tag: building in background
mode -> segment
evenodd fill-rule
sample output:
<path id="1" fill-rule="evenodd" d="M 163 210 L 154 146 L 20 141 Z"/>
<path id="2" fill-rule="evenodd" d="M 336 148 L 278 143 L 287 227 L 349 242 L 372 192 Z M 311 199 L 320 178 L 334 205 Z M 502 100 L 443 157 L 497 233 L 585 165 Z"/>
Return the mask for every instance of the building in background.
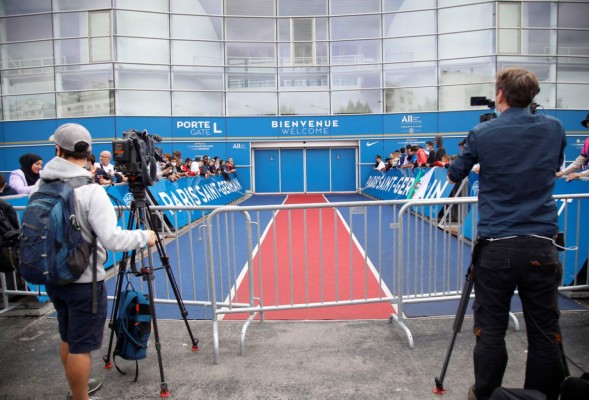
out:
<path id="1" fill-rule="evenodd" d="M 542 110 L 560 118 L 573 136 L 585 134 L 578 125 L 589 109 L 589 1 L 331 0 L 1 0 L 0 5 L 0 77 L 1 83 L 0 170 L 11 170 L 26 146 L 39 146 L 49 155 L 53 154 L 46 137 L 64 120 L 74 120 L 89 126 L 100 148 L 129 128 L 147 129 L 163 136 L 165 150 L 180 149 L 187 156 L 208 153 L 225 157 L 232 155 L 241 166 L 245 187 L 256 188 L 256 150 L 278 149 L 278 161 L 282 161 L 282 148 L 301 149 L 304 164 L 311 149 L 328 149 L 327 156 L 335 162 L 337 148 L 353 149 L 354 186 L 358 188 L 376 153 L 386 154 L 407 142 L 424 142 L 440 132 L 447 137 L 446 147 L 451 149 L 453 136 L 464 136 L 486 110 L 469 106 L 471 96 L 494 97 L 494 76 L 497 70 L 514 65 L 524 66 L 538 74 L 542 91 L 536 99 Z M 291 167 L 286 156 L 278 169 Z M 573 140 L 570 152 L 573 159 L 578 151 Z"/>

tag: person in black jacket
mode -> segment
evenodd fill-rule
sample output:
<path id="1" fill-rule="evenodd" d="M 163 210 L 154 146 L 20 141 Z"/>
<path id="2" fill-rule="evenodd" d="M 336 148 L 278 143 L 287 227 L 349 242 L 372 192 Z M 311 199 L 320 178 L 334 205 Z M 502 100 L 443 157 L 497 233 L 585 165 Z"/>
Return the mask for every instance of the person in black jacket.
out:
<path id="1" fill-rule="evenodd" d="M 0 197 L 5 196 L 18 195 L 17 191 L 8 184 L 4 175 L 0 173 Z"/>

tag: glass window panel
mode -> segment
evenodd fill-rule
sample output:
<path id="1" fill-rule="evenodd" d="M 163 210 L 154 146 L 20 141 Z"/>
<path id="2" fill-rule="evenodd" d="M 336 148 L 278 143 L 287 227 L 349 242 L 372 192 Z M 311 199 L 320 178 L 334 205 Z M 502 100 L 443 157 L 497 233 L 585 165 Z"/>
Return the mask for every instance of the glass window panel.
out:
<path id="1" fill-rule="evenodd" d="M 86 37 L 88 34 L 88 17 L 87 13 L 62 13 L 54 15 L 54 38 Z"/>
<path id="2" fill-rule="evenodd" d="M 566 2 L 559 2 L 558 19 L 558 26 L 561 28 L 568 28 L 589 29 L 589 3 L 585 2 L 574 3 Z"/>
<path id="3" fill-rule="evenodd" d="M 292 25 L 297 23 L 297 21 L 303 21 L 303 23 L 308 20 L 312 20 L 312 27 L 314 30 L 314 40 L 328 40 L 327 27 L 327 18 L 310 18 L 302 17 L 300 18 L 284 18 L 278 19 L 278 23 L 279 41 L 289 41 L 295 40 L 293 33 L 291 35 Z"/>
<path id="4" fill-rule="evenodd" d="M 169 116 L 171 113 L 171 99 L 170 92 L 162 91 L 138 91 L 116 90 L 116 115 L 135 116 Z"/>
<path id="5" fill-rule="evenodd" d="M 498 53 L 503 54 L 520 54 L 520 30 L 516 29 L 498 29 Z"/>
<path id="6" fill-rule="evenodd" d="M 367 15 L 363 16 L 337 17 L 331 19 L 331 39 L 336 40 L 362 38 L 373 38 L 380 37 L 381 33 L 380 34 L 381 19 L 379 15 Z"/>
<path id="7" fill-rule="evenodd" d="M 373 66 L 359 66 L 337 67 L 333 67 L 331 74 L 333 88 L 343 89 L 366 88 L 381 88 L 381 65 L 375 65 Z"/>
<path id="8" fill-rule="evenodd" d="M 489 0 L 438 0 L 438 7 L 442 8 L 443 7 L 459 6 L 464 5 L 469 5 L 475 3 L 487 2 Z"/>
<path id="9" fill-rule="evenodd" d="M 275 41 L 275 19 L 249 18 L 225 18 L 226 28 L 227 40 L 250 41 L 257 41 L 261 42 L 268 41 Z"/>
<path id="10" fill-rule="evenodd" d="M 557 8 L 556 4 L 547 2 L 546 3 L 534 2 L 522 2 L 522 27 L 547 28 L 556 28 L 556 21 Z"/>
<path id="11" fill-rule="evenodd" d="M 142 12 L 126 11 L 116 11 L 116 27 L 115 31 L 117 35 L 166 38 L 169 37 L 169 18 L 167 14 L 159 14 Z"/>
<path id="12" fill-rule="evenodd" d="M 495 22 L 494 7 L 494 3 L 488 3 L 469 6 L 444 9 L 440 9 L 438 13 L 438 33 L 444 33 L 480 29 L 490 28 L 494 27 Z"/>
<path id="13" fill-rule="evenodd" d="M 329 72 L 327 67 L 299 67 L 297 68 L 283 68 L 279 69 L 279 74 L 280 90 L 317 90 L 327 90 L 329 87 Z"/>
<path id="14" fill-rule="evenodd" d="M 557 87 L 558 103 L 557 107 L 565 109 L 589 109 L 589 96 L 586 95 L 589 90 L 589 85 L 585 84 L 558 84 Z"/>
<path id="15" fill-rule="evenodd" d="M 327 0 L 299 0 L 295 1 L 289 0 L 278 0 L 278 16 L 314 16 L 327 15 Z"/>
<path id="16" fill-rule="evenodd" d="M 515 3 L 507 3 L 503 2 L 498 4 L 498 12 L 499 16 L 498 27 L 501 28 L 517 28 L 521 27 L 521 17 L 520 8 L 521 6 L 519 2 Z"/>
<path id="17" fill-rule="evenodd" d="M 89 33 L 91 37 L 104 36 L 111 36 L 111 15 L 110 11 L 95 11 L 89 13 L 88 17 L 90 21 Z"/>
<path id="18" fill-rule="evenodd" d="M 229 92 L 226 94 L 227 102 L 227 115 L 230 116 L 258 115 L 276 115 L 277 111 L 277 97 L 276 93 L 234 93 Z"/>
<path id="19" fill-rule="evenodd" d="M 172 74 L 172 88 L 176 90 L 223 90 L 224 86 L 223 81 L 223 67 L 173 67 Z"/>
<path id="20" fill-rule="evenodd" d="M 497 63 L 497 70 L 499 71 L 508 67 L 519 66 L 527 69 L 535 73 L 540 82 L 552 81 L 552 82 L 556 80 L 556 57 L 523 57 L 499 57 Z"/>
<path id="21" fill-rule="evenodd" d="M 56 77 L 57 91 L 79 91 L 97 89 L 105 89 L 114 87 L 113 78 L 113 69 L 111 64 L 94 64 L 90 65 L 76 65 L 56 68 Z"/>
<path id="22" fill-rule="evenodd" d="M 421 86 L 431 86 L 437 84 L 437 70 L 435 62 L 423 62 L 421 63 L 411 63 L 389 64 L 384 64 L 384 87 L 390 87 Z"/>
<path id="23" fill-rule="evenodd" d="M 436 0 L 422 0 L 418 1 L 412 0 L 384 0 L 384 12 L 399 11 L 404 11 L 420 9 L 432 9 L 436 7 Z"/>
<path id="24" fill-rule="evenodd" d="M 331 63 L 336 65 L 339 64 L 360 64 L 381 62 L 381 40 L 364 40 L 362 41 L 353 41 L 331 42 Z"/>
<path id="25" fill-rule="evenodd" d="M 230 90 L 261 90 L 276 89 L 276 68 L 255 68 L 249 67 L 245 68 L 237 67 L 231 67 L 226 69 L 227 89 Z"/>
<path id="26" fill-rule="evenodd" d="M 100 91 L 88 91 L 60 93 L 57 94 L 57 118 L 97 116 L 106 115 L 114 115 L 114 95 L 112 90 L 102 90 Z"/>
<path id="27" fill-rule="evenodd" d="M 521 38 L 522 43 L 521 54 L 532 54 L 545 55 L 556 54 L 557 30 L 529 30 L 525 29 L 521 30 L 522 40 Z"/>
<path id="28" fill-rule="evenodd" d="M 23 14 L 51 12 L 51 0 L 3 0 L 0 9 L 0 16 L 22 15 Z"/>
<path id="29" fill-rule="evenodd" d="M 54 118 L 56 117 L 55 94 L 51 93 L 52 94 L 44 94 L 17 96 L 3 96 L 3 111 L 5 120 L 24 120 L 35 119 Z"/>
<path id="30" fill-rule="evenodd" d="M 53 65 L 53 50 L 51 41 L 41 41 L 37 42 L 33 42 L 1 45 L 2 61 L 2 68 L 16 68 L 37 67 L 49 65 Z"/>
<path id="31" fill-rule="evenodd" d="M 172 64 L 177 65 L 223 65 L 224 61 L 223 50 L 223 44 L 219 42 L 172 41 Z"/>
<path id="32" fill-rule="evenodd" d="M 223 8 L 223 2 L 218 0 L 175 0 L 171 2 L 171 12 L 180 13 L 198 14 L 213 15 L 221 15 Z"/>
<path id="33" fill-rule="evenodd" d="M 485 96 L 491 99 L 495 99 L 494 83 L 489 83 L 485 84 L 462 85 L 448 86 L 441 86 L 439 89 L 439 110 L 443 111 L 464 110 L 471 109 L 470 102 L 470 98 L 476 96 Z"/>
<path id="34" fill-rule="evenodd" d="M 281 92 L 279 95 L 279 109 L 280 115 L 311 115 L 328 114 L 330 113 L 329 104 L 330 101 L 328 92 Z"/>
<path id="35" fill-rule="evenodd" d="M 0 42 L 10 42 L 36 40 L 49 39 L 53 38 L 52 22 L 52 18 L 51 14 L 45 14 L 41 15 L 37 15 L 6 18 L 0 19 Z"/>
<path id="36" fill-rule="evenodd" d="M 222 17 L 194 16 L 172 15 L 172 38 L 179 39 L 217 40 L 223 40 L 223 34 Z"/>
<path id="37" fill-rule="evenodd" d="M 55 64 L 58 65 L 66 64 L 87 63 L 89 62 L 89 52 L 88 39 L 68 39 L 66 40 L 57 40 L 54 42 L 55 48 Z"/>
<path id="38" fill-rule="evenodd" d="M 439 63 L 439 81 L 440 85 L 467 84 L 481 82 L 494 81 L 495 77 L 494 62 L 494 58 L 480 58 L 478 59 L 457 60 L 449 61 L 443 61 Z"/>
<path id="39" fill-rule="evenodd" d="M 97 62 L 112 61 L 112 55 L 111 42 L 110 37 L 100 37 L 96 38 L 89 38 L 90 52 L 90 62 Z"/>
<path id="40" fill-rule="evenodd" d="M 227 65 L 239 65 L 243 66 L 250 65 L 256 66 L 265 65 L 276 65 L 276 44 L 246 43 L 227 43 L 226 47 L 227 55 Z"/>
<path id="41" fill-rule="evenodd" d="M 351 91 L 333 91 L 331 96 L 333 114 L 368 114 L 381 113 L 382 106 L 381 91 L 379 90 L 353 90 Z"/>
<path id="42" fill-rule="evenodd" d="M 116 64 L 115 67 L 116 88 L 133 89 L 170 89 L 170 74 L 168 66 L 152 66 Z"/>
<path id="43" fill-rule="evenodd" d="M 172 112 L 174 116 L 217 116 L 224 115 L 223 105 L 223 93 L 219 92 L 172 92 Z"/>
<path id="44" fill-rule="evenodd" d="M 328 43 L 315 43 L 314 48 L 315 52 L 313 57 L 304 61 L 309 61 L 310 64 L 315 65 L 326 65 L 329 63 L 328 52 Z M 279 65 L 284 66 L 292 65 L 296 64 L 292 58 L 292 44 L 288 43 L 289 44 L 279 44 Z"/>
<path id="45" fill-rule="evenodd" d="M 122 8 L 147 11 L 164 12 L 169 12 L 169 0 L 152 0 L 146 1 L 126 0 L 115 0 L 115 8 Z"/>
<path id="46" fill-rule="evenodd" d="M 2 76 L 2 94 L 26 94 L 33 93 L 52 92 L 55 90 L 54 77 L 54 68 L 50 67 L 46 67 L 42 68 L 15 69 L 3 71 Z"/>
<path id="47" fill-rule="evenodd" d="M 67 11 L 84 10 L 103 9 L 107 9 L 111 8 L 111 0 L 53 0 L 54 10 L 57 11 Z"/>
<path id="48" fill-rule="evenodd" d="M 346 14 L 358 14 L 380 12 L 380 6 L 381 0 L 364 0 L 360 1 L 354 0 L 330 0 L 330 11 L 331 15 Z"/>
<path id="49" fill-rule="evenodd" d="M 437 87 L 425 87 L 423 88 L 391 88 L 385 89 L 385 113 L 391 113 L 413 112 L 430 111 L 437 111 Z"/>
<path id="50" fill-rule="evenodd" d="M 436 33 L 436 20 L 435 11 L 422 11 L 418 12 L 411 12 L 392 14 L 386 14 L 384 17 L 384 22 L 383 33 L 384 37 L 398 37 Z"/>
<path id="51" fill-rule="evenodd" d="M 386 39 L 383 41 L 384 51 L 384 62 L 392 62 L 415 61 L 436 59 L 436 36 L 423 36 L 421 37 L 417 37 L 397 39 Z"/>
<path id="52" fill-rule="evenodd" d="M 558 61 L 557 67 L 558 81 L 561 82 L 577 83 L 581 82 L 585 83 L 589 83 L 589 58 L 570 58 L 560 57 Z"/>
<path id="53" fill-rule="evenodd" d="M 589 56 L 589 31 L 576 31 L 558 30 L 558 55 L 570 55 Z"/>
<path id="54" fill-rule="evenodd" d="M 439 56 L 441 59 L 450 58 L 456 58 L 489 55 L 494 54 L 495 50 L 495 35 L 493 30 L 487 30 L 483 31 L 471 32 L 452 34 L 439 35 Z"/>
<path id="55" fill-rule="evenodd" d="M 275 0 L 225 0 L 225 15 L 252 16 L 275 16 Z"/>
<path id="56" fill-rule="evenodd" d="M 541 105 L 546 108 L 562 108 L 562 105 L 557 102 L 556 95 L 556 84 L 546 84 L 540 83 L 540 93 L 534 98 L 535 102 Z"/>
<path id="57" fill-rule="evenodd" d="M 148 64 L 156 63 L 163 64 L 170 64 L 169 40 L 131 38 L 122 38 L 120 37 L 116 39 L 117 49 L 117 60 L 121 62 L 143 63 Z"/>

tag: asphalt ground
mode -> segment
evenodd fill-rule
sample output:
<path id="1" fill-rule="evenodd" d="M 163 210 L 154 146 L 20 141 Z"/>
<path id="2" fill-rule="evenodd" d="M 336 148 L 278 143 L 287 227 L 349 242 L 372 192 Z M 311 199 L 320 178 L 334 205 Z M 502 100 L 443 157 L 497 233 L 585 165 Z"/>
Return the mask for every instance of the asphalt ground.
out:
<path id="1" fill-rule="evenodd" d="M 467 315 L 462 332 L 458 336 L 444 382 L 446 394 L 442 396 L 433 394 L 434 378 L 440 374 L 452 333 L 453 317 L 409 318 L 405 320 L 413 335 L 415 347 L 410 349 L 403 330 L 385 320 L 324 321 L 270 321 L 253 323 L 247 332 L 245 353 L 239 356 L 239 341 L 242 322 L 220 321 L 220 349 L 219 364 L 214 364 L 211 321 L 189 320 L 192 332 L 200 340 L 198 352 L 192 352 L 187 328 L 181 320 L 158 320 L 164 376 L 172 399 L 432 399 L 442 400 L 466 399 L 469 386 L 473 383 L 472 352 L 475 340 L 471 332 L 472 318 Z M 67 386 L 58 353 L 59 339 L 56 319 L 49 313 L 40 317 L 0 317 L 0 400 L 66 399 Z M 109 331 L 106 327 L 103 349 L 93 353 L 93 375 L 103 377 L 103 386 L 95 395 L 101 399 L 156 399 L 160 397 L 160 375 L 152 331 L 147 359 L 139 362 L 139 380 L 133 383 L 135 363 L 123 360 L 118 364 L 130 374 L 121 376 L 114 368 L 106 370 L 102 358 L 107 352 Z M 562 313 L 561 322 L 566 353 L 585 370 L 589 370 L 589 311 L 567 311 Z M 521 331 L 508 330 L 506 340 L 510 357 L 503 383 L 504 387 L 523 387 L 527 343 L 522 314 L 516 314 L 521 325 Z M 581 372 L 571 365 L 571 373 L 578 376 Z"/>

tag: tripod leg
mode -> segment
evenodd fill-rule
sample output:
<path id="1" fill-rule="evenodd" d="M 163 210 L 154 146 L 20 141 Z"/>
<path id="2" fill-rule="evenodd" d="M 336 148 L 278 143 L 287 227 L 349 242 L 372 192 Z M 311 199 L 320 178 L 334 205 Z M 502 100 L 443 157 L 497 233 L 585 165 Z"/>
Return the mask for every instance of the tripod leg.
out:
<path id="1" fill-rule="evenodd" d="M 445 390 L 443 384 L 451 356 L 457 335 L 461 330 L 471 293 L 472 293 L 474 282 L 474 265 L 475 263 L 481 248 L 486 242 L 477 240 L 475 243 L 472 253 L 470 266 L 467 272 L 465 281 L 459 305 L 456 314 L 453 326 L 453 334 L 444 362 L 440 376 L 435 378 L 435 387 L 432 391 L 436 394 L 444 394 Z"/>
<path id="2" fill-rule="evenodd" d="M 446 374 L 450 359 L 454 346 L 457 335 L 461 330 L 464 318 L 474 283 L 472 276 L 469 269 L 463 289 L 459 305 L 457 310 L 453 327 L 453 335 L 448 349 L 445 358 L 440 376 L 435 378 L 435 387 L 433 391 L 436 394 L 444 394 L 445 390 L 443 384 L 444 379 Z"/>
<path id="3" fill-rule="evenodd" d="M 150 262 L 149 268 L 142 268 L 142 272 L 147 282 L 149 297 L 150 310 L 152 318 L 152 323 L 156 350 L 160 375 L 160 380 L 161 384 L 160 389 L 160 397 L 164 398 L 169 396 L 169 391 L 168 386 L 165 380 L 162 357 L 161 354 L 161 344 L 159 336 L 159 331 L 157 321 L 154 299 L 154 291 L 153 282 L 154 278 L 153 273 L 153 267 Z"/>
<path id="4" fill-rule="evenodd" d="M 156 247 L 159 254 L 162 265 L 166 272 L 175 297 L 183 320 L 191 340 L 192 346 L 192 351 L 198 351 L 198 339 L 194 337 L 187 318 L 188 314 L 180 293 L 179 289 L 170 265 L 169 258 L 166 253 L 165 248 L 159 235 L 156 230 Z M 148 219 L 149 226 L 152 226 L 151 214 L 148 208 L 148 212 L 145 217 Z"/>
<path id="5" fill-rule="evenodd" d="M 119 269 L 117 275 L 114 294 L 115 300 L 111 312 L 111 317 L 108 326 L 111 331 L 109 337 L 109 344 L 107 354 L 102 358 L 105 363 L 104 369 L 111 369 L 112 367 L 111 355 L 113 351 L 113 342 L 115 330 L 115 322 L 117 318 L 118 311 L 123 282 L 128 260 L 129 252 L 125 252 L 119 264 Z M 132 209 L 131 211 L 128 224 L 128 229 L 132 228 L 134 224 L 134 213 Z"/>

